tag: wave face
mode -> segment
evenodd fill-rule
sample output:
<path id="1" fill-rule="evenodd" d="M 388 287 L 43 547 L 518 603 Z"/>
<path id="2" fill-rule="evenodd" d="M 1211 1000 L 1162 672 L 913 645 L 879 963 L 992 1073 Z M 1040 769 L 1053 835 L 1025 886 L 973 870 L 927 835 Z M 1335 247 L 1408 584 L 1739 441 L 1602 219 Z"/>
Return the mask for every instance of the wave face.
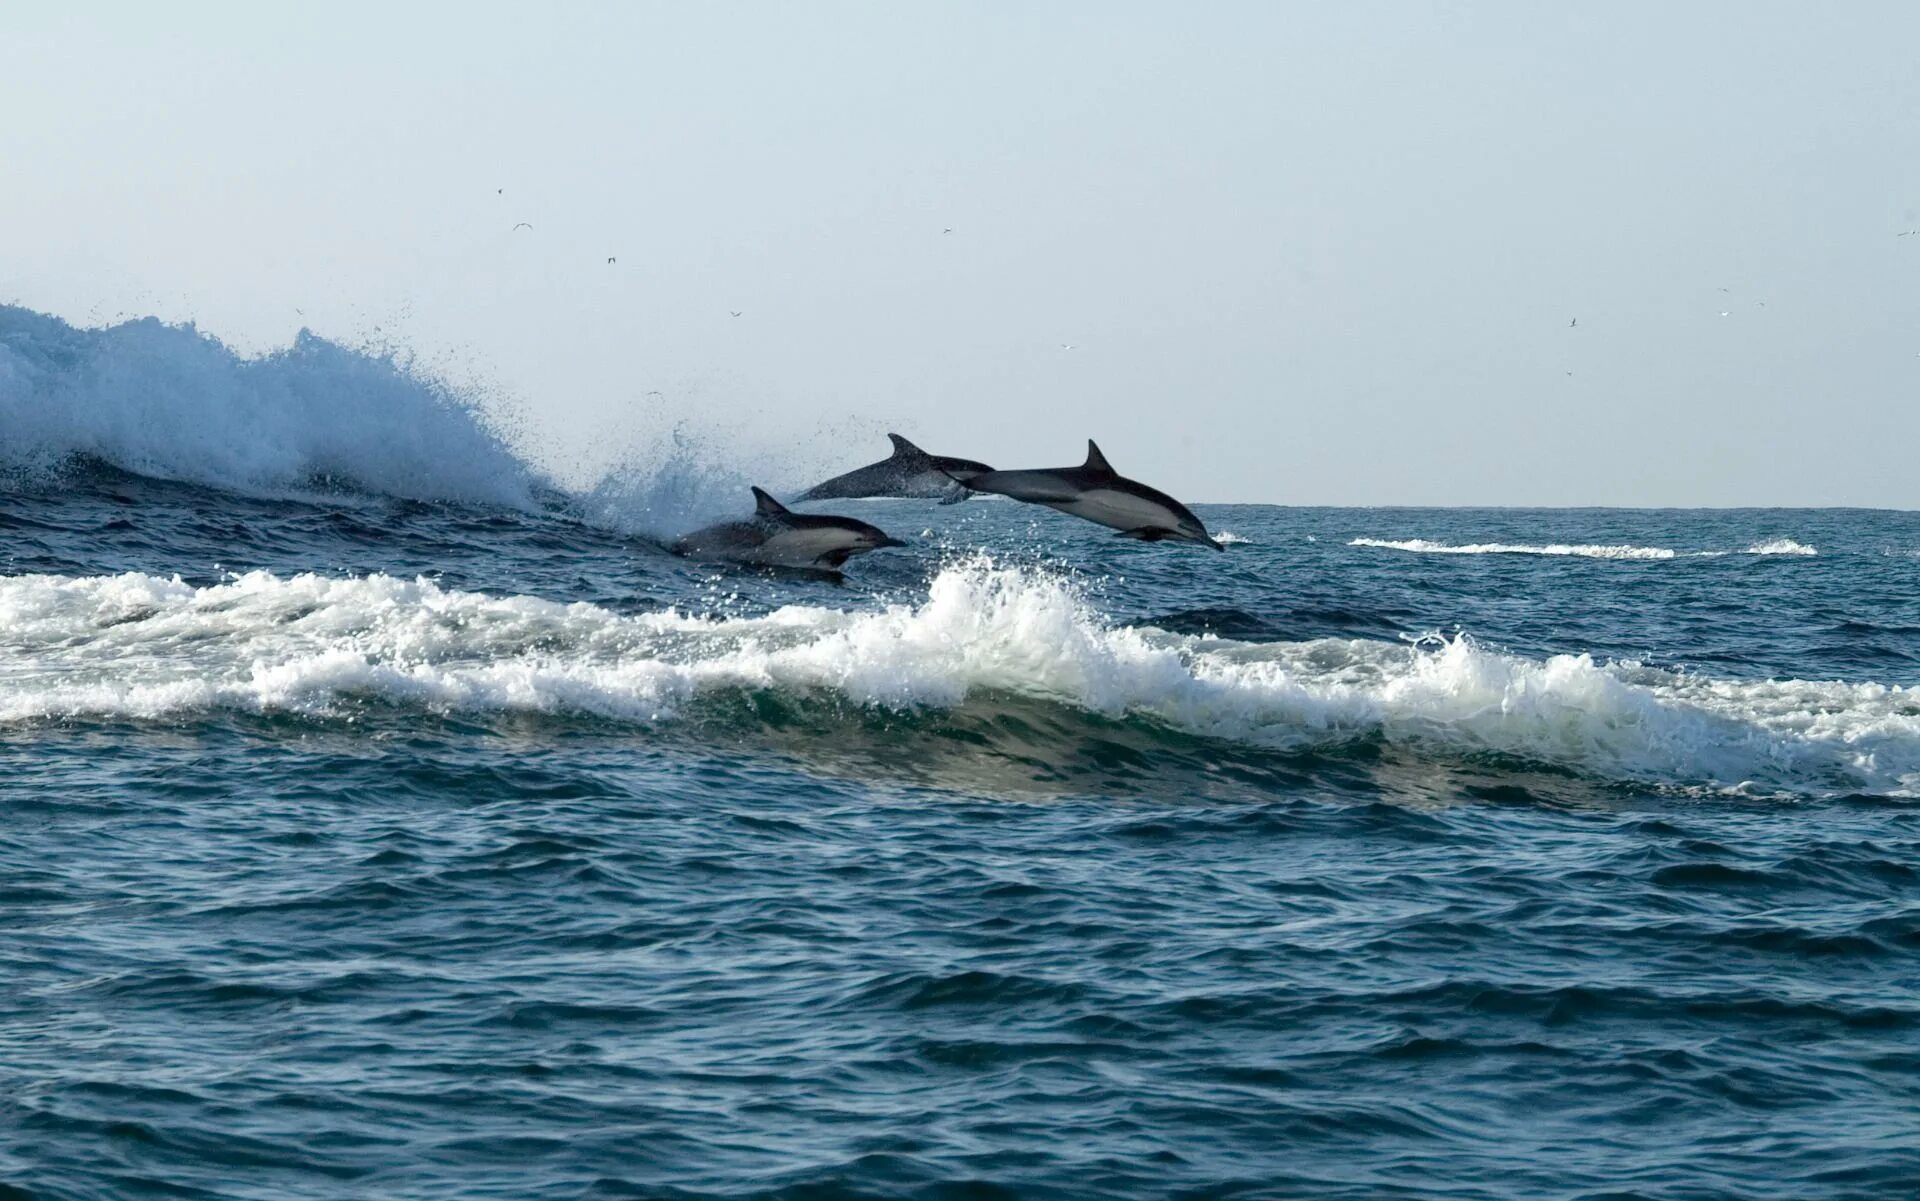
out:
<path id="1" fill-rule="evenodd" d="M 191 326 L 167 325 L 150 318 L 101 329 L 82 329 L 25 308 L 0 305 L 0 463 L 15 470 L 50 469 L 82 456 L 139 474 L 256 494 L 338 484 L 403 498 L 528 505 L 539 480 L 475 408 L 391 357 L 357 352 L 303 331 L 289 349 L 247 359 Z"/>
<path id="2" fill-rule="evenodd" d="M 1920 694 L 1894 686 L 1794 680 L 1731 681 L 1565 654 L 1539 661 L 1486 649 L 1461 636 L 1425 648 L 1360 639 L 1251 644 L 1106 623 L 1061 579 L 979 560 L 940 571 L 923 602 L 865 612 L 792 604 L 760 617 L 724 619 L 665 612 L 623 616 L 595 606 L 446 590 L 425 579 L 280 577 L 257 571 L 208 588 L 137 573 L 80 579 L 34 576 L 0 580 L 0 621 L 19 671 L 0 692 L 0 721 L 82 716 L 159 718 L 225 708 L 324 716 L 363 700 L 440 709 L 576 714 L 640 723 L 665 721 L 706 693 L 827 693 L 844 702 L 887 709 L 943 708 L 997 694 L 1113 718 L 1138 718 L 1219 742 L 1299 753 L 1373 739 L 1451 757 L 1495 754 L 1601 779 L 1722 789 L 1910 794 L 1920 785 Z"/>

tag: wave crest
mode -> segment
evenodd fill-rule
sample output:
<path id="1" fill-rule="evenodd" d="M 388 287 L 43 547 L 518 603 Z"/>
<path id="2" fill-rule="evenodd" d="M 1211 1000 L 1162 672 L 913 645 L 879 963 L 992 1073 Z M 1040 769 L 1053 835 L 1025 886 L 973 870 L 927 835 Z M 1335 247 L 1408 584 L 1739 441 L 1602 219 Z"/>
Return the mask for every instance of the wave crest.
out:
<path id="1" fill-rule="evenodd" d="M 1756 555 L 1775 555 L 1814 556 L 1818 554 L 1817 549 L 1788 538 L 1780 538 L 1750 545 L 1744 553 Z"/>
<path id="2" fill-rule="evenodd" d="M 1667 548 L 1625 545 L 1573 544 L 1552 544 L 1538 545 L 1501 543 L 1449 544 L 1421 539 L 1385 540 L 1362 537 L 1351 540 L 1349 546 L 1388 549 L 1419 553 L 1465 555 L 1514 554 L 1585 557 L 1607 559 L 1662 560 L 1675 558 L 1678 552 Z"/>
<path id="3" fill-rule="evenodd" d="M 1421 646 L 1359 639 L 1256 645 L 1107 623 L 1061 578 L 977 559 L 943 569 L 923 602 L 861 612 L 801 605 L 750 618 L 713 618 L 669 612 L 624 616 L 595 606 L 444 590 L 428 580 L 247 574 L 208 589 L 146 575 L 0 578 L 0 641 L 21 668 L 0 682 L 0 722 L 92 715 L 158 718 L 223 708 L 325 715 L 354 702 L 589 715 L 645 724 L 666 721 L 699 697 L 733 690 L 822 695 L 881 709 L 945 708 L 993 694 L 1110 717 L 1150 720 L 1184 733 L 1285 752 L 1378 738 L 1429 754 L 1513 756 L 1604 779 L 1686 787 L 1911 794 L 1920 789 L 1920 693 L 1873 683 L 1720 680 L 1567 654 L 1540 661 L 1489 650 L 1464 637 Z"/>
<path id="4" fill-rule="evenodd" d="M 48 470 L 80 456 L 93 458 L 132 472 L 258 495 L 329 484 L 412 498 L 528 506 L 541 481 L 478 409 L 395 358 L 353 351 L 303 330 L 290 347 L 256 358 L 243 357 L 191 325 L 168 325 L 150 317 L 100 329 L 82 329 L 22 307 L 0 305 L 0 465 L 16 470 Z"/>

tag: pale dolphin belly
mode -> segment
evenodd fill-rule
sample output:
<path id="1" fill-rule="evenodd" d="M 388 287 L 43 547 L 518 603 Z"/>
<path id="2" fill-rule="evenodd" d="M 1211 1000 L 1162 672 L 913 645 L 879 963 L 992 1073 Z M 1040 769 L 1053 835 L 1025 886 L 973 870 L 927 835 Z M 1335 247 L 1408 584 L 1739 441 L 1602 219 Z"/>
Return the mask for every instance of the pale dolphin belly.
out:
<path id="1" fill-rule="evenodd" d="M 767 566 L 814 567 L 826 564 L 834 554 L 843 554 L 861 548 L 863 544 L 844 530 L 833 528 L 782 530 L 742 556 L 749 561 Z"/>
<path id="2" fill-rule="evenodd" d="M 1097 487 L 1081 493 L 1071 500 L 1042 502 L 1056 509 L 1098 524 L 1123 531 L 1145 528 L 1176 529 L 1179 518 L 1164 506 L 1146 498 L 1122 491 Z"/>

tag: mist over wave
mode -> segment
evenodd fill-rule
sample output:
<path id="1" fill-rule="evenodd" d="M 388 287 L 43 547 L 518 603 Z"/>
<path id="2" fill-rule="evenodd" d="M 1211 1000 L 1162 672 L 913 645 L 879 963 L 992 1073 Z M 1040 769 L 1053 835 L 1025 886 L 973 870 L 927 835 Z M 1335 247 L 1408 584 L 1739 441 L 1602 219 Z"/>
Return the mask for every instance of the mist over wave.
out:
<path id="1" fill-rule="evenodd" d="M 895 603 L 871 612 L 792 604 L 760 617 L 712 618 L 669 611 L 625 616 L 591 605 L 446 590 L 428 580 L 248 574 L 209 588 L 138 573 L 89 578 L 21 577 L 0 580 L 0 620 L 9 654 L 30 667 L 0 684 L 0 720 L 15 722 L 74 716 L 161 718 L 223 708 L 326 716 L 359 701 L 463 711 L 520 711 L 659 723 L 715 692 L 826 694 L 861 707 L 913 711 L 998 695 L 1105 716 L 1149 720 L 1195 736 L 1283 751 L 1305 751 L 1374 738 L 1449 756 L 1495 753 L 1610 780 L 1799 792 L 1910 792 L 1920 787 L 1920 699 L 1901 687 L 1801 680 L 1731 681 L 1562 654 L 1541 661 L 1487 649 L 1462 636 L 1423 647 L 1358 638 L 1256 645 L 1106 622 L 1066 580 L 977 559 L 942 569 L 922 603 Z"/>
<path id="2" fill-rule="evenodd" d="M 0 305 L 0 470 L 31 475 L 62 471 L 78 461 L 95 461 L 133 473 L 259 497 L 342 489 L 417 500 L 488 504 L 524 509 L 558 501 L 585 521 L 623 532 L 664 538 L 741 508 L 750 478 L 734 465 L 739 456 L 692 432 L 685 422 L 637 435 L 599 478 L 561 484 L 530 449 L 522 414 L 462 395 L 394 353 L 353 349 L 303 330 L 288 347 L 259 356 L 245 357 L 198 328 L 145 318 L 102 328 L 83 328 L 20 306 Z"/>
<path id="3" fill-rule="evenodd" d="M 166 325 L 151 317 L 101 329 L 83 329 L 18 306 L 0 306 L 0 460 L 13 470 L 53 469 L 76 457 L 92 458 L 135 473 L 249 493 L 276 492 L 322 485 L 345 486 L 407 498 L 529 506 L 544 479 L 512 450 L 502 430 L 477 408 L 396 358 L 355 351 L 302 330 L 289 348 L 248 359 L 192 326 Z"/>

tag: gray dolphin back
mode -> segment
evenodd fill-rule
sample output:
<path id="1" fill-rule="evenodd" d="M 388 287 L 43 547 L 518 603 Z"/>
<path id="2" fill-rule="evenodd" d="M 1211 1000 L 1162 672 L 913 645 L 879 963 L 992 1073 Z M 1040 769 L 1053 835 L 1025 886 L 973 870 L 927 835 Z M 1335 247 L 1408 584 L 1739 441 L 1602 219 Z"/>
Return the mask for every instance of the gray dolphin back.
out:
<path id="1" fill-rule="evenodd" d="M 944 504 L 965 498 L 966 493 L 955 481 L 974 472 L 986 470 L 986 465 L 967 460 L 946 458 L 929 454 L 901 435 L 888 433 L 894 451 L 888 458 L 829 479 L 807 490 L 795 499 L 805 501 L 841 498 L 890 497 L 940 498 Z"/>

